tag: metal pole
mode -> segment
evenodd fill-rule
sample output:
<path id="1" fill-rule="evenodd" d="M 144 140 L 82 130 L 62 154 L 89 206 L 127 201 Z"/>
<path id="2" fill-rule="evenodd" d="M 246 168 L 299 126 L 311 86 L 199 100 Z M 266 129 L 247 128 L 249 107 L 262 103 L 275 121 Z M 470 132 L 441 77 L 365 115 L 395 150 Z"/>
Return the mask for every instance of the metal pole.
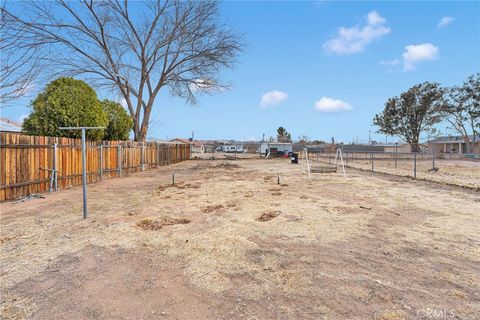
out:
<path id="1" fill-rule="evenodd" d="M 82 173 L 83 195 L 83 215 L 85 220 L 88 216 L 87 199 L 87 190 L 86 186 L 87 182 L 87 176 L 86 172 L 87 168 L 86 163 L 86 151 L 85 134 L 85 130 L 88 129 L 88 130 L 95 129 L 105 129 L 105 127 L 59 127 L 60 130 L 81 130 L 81 134 L 82 156 Z"/>
<path id="2" fill-rule="evenodd" d="M 414 156 L 414 178 L 416 178 L 417 164 L 417 154 L 415 151 Z"/>
<path id="3" fill-rule="evenodd" d="M 435 170 L 435 151 L 432 143 L 432 169 Z"/>
<path id="4" fill-rule="evenodd" d="M 57 143 L 54 143 L 53 148 L 53 169 L 52 173 L 54 180 L 54 185 L 55 191 L 58 191 L 58 187 L 57 168 L 57 152 L 58 148 L 57 147 Z"/>
<path id="5" fill-rule="evenodd" d="M 175 184 L 175 176 L 173 172 L 172 174 L 172 186 L 176 185 Z"/>
<path id="6" fill-rule="evenodd" d="M 398 154 L 398 143 L 395 143 L 395 168 L 397 168 Z"/>
<path id="7" fill-rule="evenodd" d="M 120 176 L 122 176 L 122 158 L 121 149 L 121 145 L 118 145 L 117 148 L 117 164 L 119 175 Z"/>
<path id="8" fill-rule="evenodd" d="M 85 220 L 88 216 L 87 199 L 87 187 L 86 162 L 86 153 L 85 132 L 85 128 L 82 128 L 81 131 L 82 154 L 82 172 L 83 192 L 83 215 Z"/>
<path id="9" fill-rule="evenodd" d="M 374 169 L 374 164 L 373 153 L 369 154 L 371 155 L 371 170 L 373 173 Z"/>
<path id="10" fill-rule="evenodd" d="M 144 162 L 145 164 L 144 157 L 144 148 L 145 150 L 144 142 L 142 142 L 141 151 L 141 171 L 144 171 L 145 169 Z"/>
<path id="11" fill-rule="evenodd" d="M 99 152 L 100 162 L 99 167 L 100 165 L 99 169 L 100 179 L 101 181 L 103 178 L 103 145 L 100 145 L 99 148 Z"/>

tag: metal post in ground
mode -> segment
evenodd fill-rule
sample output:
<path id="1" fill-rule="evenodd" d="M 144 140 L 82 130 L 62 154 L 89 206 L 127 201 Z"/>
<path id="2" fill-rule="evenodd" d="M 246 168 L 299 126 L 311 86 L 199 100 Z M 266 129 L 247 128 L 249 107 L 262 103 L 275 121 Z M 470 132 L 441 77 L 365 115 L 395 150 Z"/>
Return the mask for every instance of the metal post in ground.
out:
<path id="1" fill-rule="evenodd" d="M 432 169 L 435 170 L 435 151 L 433 147 L 433 144 L 432 146 Z"/>
<path id="2" fill-rule="evenodd" d="M 371 170 L 373 173 L 374 169 L 374 162 L 373 153 L 370 154 L 371 160 Z"/>
<path id="3" fill-rule="evenodd" d="M 85 132 L 85 128 L 82 128 L 81 131 L 82 151 L 82 174 L 83 194 L 83 216 L 85 220 L 88 216 L 87 197 L 87 187 L 86 162 L 86 151 Z"/>
<path id="4" fill-rule="evenodd" d="M 122 149 L 121 145 L 118 145 L 117 148 L 117 165 L 118 175 L 121 176 L 122 176 Z"/>
<path id="5" fill-rule="evenodd" d="M 144 142 L 142 142 L 141 149 L 141 171 L 144 171 Z"/>
<path id="6" fill-rule="evenodd" d="M 63 130 L 81 130 L 81 135 L 82 157 L 82 174 L 83 196 L 83 216 L 85 220 L 88 216 L 87 199 L 87 174 L 86 169 L 87 171 L 86 158 L 86 151 L 85 132 L 86 130 L 95 129 L 105 129 L 105 127 L 61 127 L 58 129 Z"/>
<path id="7" fill-rule="evenodd" d="M 413 173 L 414 178 L 416 178 L 417 166 L 417 154 L 415 151 L 414 156 L 414 175 Z"/>
<path id="8" fill-rule="evenodd" d="M 395 143 L 395 168 L 397 168 L 398 154 L 398 143 Z"/>
<path id="9" fill-rule="evenodd" d="M 58 184 L 57 165 L 57 152 L 58 148 L 57 143 L 54 143 L 53 148 L 53 169 L 52 173 L 54 181 L 54 187 L 55 191 L 58 191 Z"/>
<path id="10" fill-rule="evenodd" d="M 172 173 L 172 186 L 176 185 L 175 184 L 175 175 L 176 174 Z"/>
<path id="11" fill-rule="evenodd" d="M 104 179 L 103 178 L 103 145 L 100 145 L 99 148 L 99 176 L 100 180 Z"/>

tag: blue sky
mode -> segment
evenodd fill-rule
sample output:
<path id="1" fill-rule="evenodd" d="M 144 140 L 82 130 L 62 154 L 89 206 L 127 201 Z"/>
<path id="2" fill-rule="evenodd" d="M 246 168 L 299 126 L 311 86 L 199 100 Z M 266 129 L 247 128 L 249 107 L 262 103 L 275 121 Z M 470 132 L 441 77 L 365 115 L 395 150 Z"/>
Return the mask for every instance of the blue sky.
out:
<path id="1" fill-rule="evenodd" d="M 373 116 L 382 110 L 386 99 L 399 94 L 413 85 L 425 81 L 436 81 L 446 86 L 461 84 L 466 77 L 480 71 L 480 2 L 470 2 L 253 2 L 222 2 L 220 15 L 232 29 L 242 34 L 246 45 L 245 51 L 238 57 L 239 63 L 234 69 L 222 71 L 222 78 L 232 86 L 230 90 L 212 95 L 201 96 L 197 105 L 193 106 L 164 92 L 156 100 L 149 136 L 158 138 L 187 137 L 194 131 L 197 139 L 261 139 L 263 134 L 274 137 L 277 126 L 285 126 L 295 139 L 303 134 L 313 139 L 329 140 L 332 136 L 338 141 L 351 142 L 354 138 L 366 143 L 370 131 L 374 140 L 385 141 L 385 137 L 376 133 L 372 123 Z M 29 113 L 28 100 L 22 100 L 14 106 L 2 110 L 2 115 L 17 120 Z"/>

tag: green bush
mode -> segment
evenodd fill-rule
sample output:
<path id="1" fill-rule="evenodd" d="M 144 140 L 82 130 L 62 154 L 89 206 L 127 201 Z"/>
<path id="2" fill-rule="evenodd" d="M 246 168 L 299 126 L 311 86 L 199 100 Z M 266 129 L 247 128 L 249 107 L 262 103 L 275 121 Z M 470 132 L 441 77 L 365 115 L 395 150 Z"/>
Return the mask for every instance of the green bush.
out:
<path id="1" fill-rule="evenodd" d="M 108 117 L 109 123 L 105 132 L 104 140 L 127 140 L 129 137 L 129 133 L 133 126 L 133 120 L 128 114 L 124 108 L 118 103 L 113 101 L 107 100 L 101 101 L 102 108 Z"/>
<path id="2" fill-rule="evenodd" d="M 90 86 L 83 81 L 66 77 L 62 77 L 53 81 L 47 85 L 43 92 L 40 93 L 32 103 L 32 112 L 24 121 L 22 131 L 27 134 L 51 136 L 59 136 L 75 138 L 79 138 L 81 135 L 80 131 L 59 130 L 59 127 L 80 126 L 94 126 L 107 127 L 109 121 L 95 92 Z M 87 130 L 87 138 L 91 140 L 101 140 L 104 136 L 104 130 Z"/>

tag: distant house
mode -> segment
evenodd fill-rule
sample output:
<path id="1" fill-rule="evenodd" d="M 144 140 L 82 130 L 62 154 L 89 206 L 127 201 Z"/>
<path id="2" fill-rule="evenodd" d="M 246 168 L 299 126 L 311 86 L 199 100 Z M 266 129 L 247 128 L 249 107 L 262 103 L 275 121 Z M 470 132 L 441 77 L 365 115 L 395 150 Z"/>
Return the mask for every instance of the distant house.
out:
<path id="1" fill-rule="evenodd" d="M 176 138 L 169 141 L 172 143 L 181 144 L 189 144 L 191 149 L 191 152 L 194 153 L 204 153 L 205 151 L 205 146 L 204 142 L 200 141 L 193 141 L 186 139 L 180 138 Z"/>
<path id="2" fill-rule="evenodd" d="M 467 154 L 467 148 L 465 140 L 462 136 L 443 136 L 429 141 L 428 143 L 431 149 L 435 151 L 435 153 L 448 153 Z M 480 154 L 480 136 L 476 136 L 474 140 L 474 135 L 470 135 L 469 137 L 471 149 L 468 153 L 476 154 Z"/>
<path id="3" fill-rule="evenodd" d="M 22 127 L 21 124 L 18 123 L 6 118 L 0 118 L 0 131 L 3 132 L 17 132 L 17 133 L 21 132 Z"/>
<path id="4" fill-rule="evenodd" d="M 286 154 L 293 152 L 293 144 L 291 143 L 277 142 L 263 142 L 260 147 L 260 153 L 263 154 L 268 155 L 269 153 L 272 154 L 279 154 L 277 153 Z"/>
<path id="5" fill-rule="evenodd" d="M 223 145 L 222 147 L 222 151 L 228 153 L 244 153 L 244 149 L 243 145 Z"/>

